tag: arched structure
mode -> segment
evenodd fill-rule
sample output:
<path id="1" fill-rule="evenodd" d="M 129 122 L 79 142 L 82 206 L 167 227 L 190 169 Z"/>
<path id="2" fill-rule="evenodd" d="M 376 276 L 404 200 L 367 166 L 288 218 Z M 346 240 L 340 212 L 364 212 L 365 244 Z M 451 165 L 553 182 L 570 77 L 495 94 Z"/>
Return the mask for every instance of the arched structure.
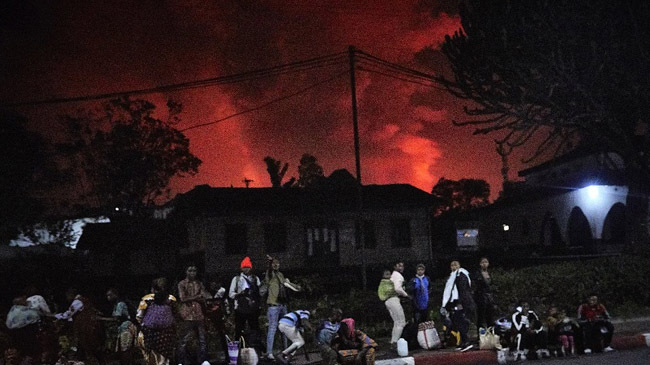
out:
<path id="1" fill-rule="evenodd" d="M 610 209 L 605 218 L 603 225 L 602 239 L 604 244 L 623 244 L 625 241 L 626 221 L 625 212 L 625 205 L 619 202 L 613 205 Z"/>
<path id="2" fill-rule="evenodd" d="M 567 223 L 567 235 L 570 247 L 581 247 L 587 250 L 591 250 L 593 247 L 593 238 L 591 229 L 587 218 L 580 207 L 576 206 L 571 210 Z"/>

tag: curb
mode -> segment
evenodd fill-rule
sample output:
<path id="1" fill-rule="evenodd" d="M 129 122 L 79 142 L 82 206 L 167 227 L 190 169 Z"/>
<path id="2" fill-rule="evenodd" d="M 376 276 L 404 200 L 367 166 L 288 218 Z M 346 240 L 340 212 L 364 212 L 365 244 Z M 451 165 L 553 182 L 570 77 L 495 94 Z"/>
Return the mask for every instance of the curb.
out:
<path id="1" fill-rule="evenodd" d="M 442 352 L 432 351 L 416 353 L 411 357 L 397 358 L 386 360 L 376 361 L 377 365 L 442 365 L 446 364 L 461 365 L 492 364 L 498 364 L 497 360 L 496 351 L 490 350 L 480 350 L 476 351 L 469 351 L 464 353 L 456 352 Z M 650 346 L 646 344 L 646 336 L 642 334 L 628 335 L 615 336 L 612 340 L 612 346 L 617 350 L 630 350 Z"/>
<path id="2" fill-rule="evenodd" d="M 385 360 L 379 360 L 374 363 L 377 365 L 415 365 L 415 361 L 414 357 L 399 357 L 401 358 L 397 358 Z"/>
<path id="3" fill-rule="evenodd" d="M 614 336 L 612 339 L 612 347 L 617 350 L 625 350 L 638 348 L 642 347 L 646 347 L 646 337 L 642 334 L 637 335 L 621 336 Z"/>
<path id="4" fill-rule="evenodd" d="M 491 350 L 480 350 L 476 351 L 469 351 L 464 353 L 454 352 L 427 354 L 422 354 L 422 356 L 415 357 L 415 361 L 416 365 L 433 365 L 452 364 L 456 365 L 485 364 L 497 364 L 497 359 L 496 352 Z"/>

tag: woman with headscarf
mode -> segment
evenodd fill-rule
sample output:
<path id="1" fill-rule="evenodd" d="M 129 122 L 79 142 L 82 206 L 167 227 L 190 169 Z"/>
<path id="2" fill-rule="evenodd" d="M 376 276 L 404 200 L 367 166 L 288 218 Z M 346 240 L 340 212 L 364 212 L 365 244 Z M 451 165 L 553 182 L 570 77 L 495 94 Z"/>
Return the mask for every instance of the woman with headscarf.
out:
<path id="1" fill-rule="evenodd" d="M 176 301 L 175 297 L 168 293 L 167 279 L 163 278 L 159 278 L 153 281 L 152 289 L 152 293 L 143 297 L 139 305 L 136 318 L 140 322 L 143 335 L 141 345 L 146 364 L 149 365 L 169 365 L 170 361 L 173 361 L 174 352 L 176 345 L 176 332 L 173 315 L 172 306 Z"/>

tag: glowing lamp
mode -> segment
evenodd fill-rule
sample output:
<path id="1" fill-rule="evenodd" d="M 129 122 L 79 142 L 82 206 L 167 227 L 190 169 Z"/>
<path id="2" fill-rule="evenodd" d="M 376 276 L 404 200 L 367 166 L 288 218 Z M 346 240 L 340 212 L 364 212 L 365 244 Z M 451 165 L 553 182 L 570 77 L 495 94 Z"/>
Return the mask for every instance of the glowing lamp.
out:
<path id="1" fill-rule="evenodd" d="M 508 224 L 504 224 L 502 225 L 503 231 L 509 231 L 510 228 Z"/>
<path id="2" fill-rule="evenodd" d="M 597 199 L 599 195 L 599 187 L 595 185 L 591 185 L 586 188 L 587 189 L 587 193 L 590 199 Z"/>

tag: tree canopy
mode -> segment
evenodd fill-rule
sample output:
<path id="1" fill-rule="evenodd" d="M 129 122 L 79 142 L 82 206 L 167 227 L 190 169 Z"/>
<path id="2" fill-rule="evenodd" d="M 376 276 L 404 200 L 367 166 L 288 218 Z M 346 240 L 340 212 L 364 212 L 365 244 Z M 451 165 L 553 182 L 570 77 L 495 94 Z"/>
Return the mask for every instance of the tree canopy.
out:
<path id="1" fill-rule="evenodd" d="M 649 164 L 650 152 L 650 78 L 647 72 L 650 66 L 650 3 L 628 0 L 617 2 L 602 0 L 517 1 L 513 0 L 465 0 L 461 2 L 460 13 L 462 28 L 453 35 L 446 37 L 441 49 L 451 64 L 453 77 L 440 76 L 438 80 L 454 95 L 472 102 L 472 106 L 465 109 L 470 118 L 455 123 L 476 126 L 475 133 L 481 134 L 502 131 L 496 141 L 504 145 L 506 153 L 531 141 L 537 144 L 531 158 L 550 151 L 560 154 L 578 143 L 597 145 L 605 152 L 616 152 L 625 159 L 627 169 L 635 169 L 646 182 L 650 182 Z"/>
<path id="2" fill-rule="evenodd" d="M 487 205 L 489 203 L 490 187 L 488 183 L 484 180 L 476 179 L 470 179 L 452 180 L 441 177 L 432 190 L 432 194 L 439 202 L 434 209 L 434 215 L 438 216 L 443 213 L 449 211 L 463 211 Z"/>
<path id="3" fill-rule="evenodd" d="M 65 120 L 72 133 L 74 141 L 66 147 L 72 158 L 78 162 L 81 168 L 82 179 L 90 186 L 89 193 L 96 197 L 98 206 L 107 208 L 119 207 L 134 210 L 143 205 L 153 204 L 155 199 L 169 192 L 168 185 L 172 177 L 197 174 L 201 161 L 190 152 L 189 139 L 172 125 L 179 120 L 178 115 L 182 109 L 180 104 L 167 102 L 169 119 L 164 121 L 153 116 L 157 106 L 145 100 L 132 100 L 128 98 L 121 98 L 106 102 L 102 113 L 98 115 L 68 116 Z"/>
<path id="4" fill-rule="evenodd" d="M 318 165 L 317 158 L 312 155 L 308 154 L 303 154 L 300 160 L 300 164 L 298 168 L 299 175 L 297 183 L 301 187 L 312 187 L 316 186 L 324 181 L 324 174 L 322 166 Z"/>

